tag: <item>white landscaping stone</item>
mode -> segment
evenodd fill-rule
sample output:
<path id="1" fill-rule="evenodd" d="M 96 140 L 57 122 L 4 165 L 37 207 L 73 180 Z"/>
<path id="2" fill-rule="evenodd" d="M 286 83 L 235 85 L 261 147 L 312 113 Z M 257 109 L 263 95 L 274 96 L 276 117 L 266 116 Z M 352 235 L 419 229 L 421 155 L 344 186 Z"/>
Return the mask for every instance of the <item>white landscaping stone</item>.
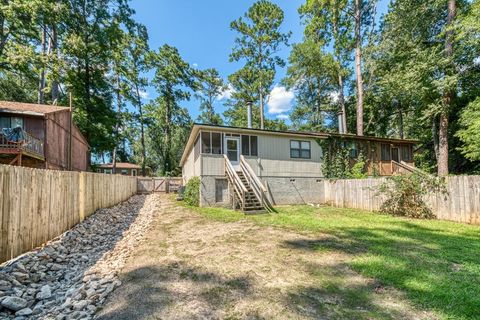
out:
<path id="1" fill-rule="evenodd" d="M 94 313 L 105 300 L 108 294 L 121 284 L 117 277 L 127 258 L 144 235 L 155 215 L 160 199 L 155 195 L 134 196 L 122 204 L 106 209 L 101 209 L 81 223 L 45 245 L 42 249 L 25 254 L 14 263 L 0 268 L 0 303 L 5 309 L 0 308 L 0 319 L 91 319 Z"/>

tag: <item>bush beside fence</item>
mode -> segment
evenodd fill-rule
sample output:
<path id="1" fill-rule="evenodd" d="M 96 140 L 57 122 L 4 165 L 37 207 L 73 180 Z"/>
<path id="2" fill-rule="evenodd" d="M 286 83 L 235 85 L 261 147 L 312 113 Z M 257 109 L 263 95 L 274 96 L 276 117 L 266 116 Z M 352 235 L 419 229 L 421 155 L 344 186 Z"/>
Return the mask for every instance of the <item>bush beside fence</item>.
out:
<path id="1" fill-rule="evenodd" d="M 480 224 L 480 176 L 449 176 L 446 180 L 447 195 L 441 194 L 431 194 L 425 197 L 425 201 L 434 214 L 440 219 L 473 224 Z M 320 196 L 321 203 L 329 204 L 336 207 L 362 209 L 372 211 L 379 211 L 382 205 L 385 200 L 385 196 L 378 194 L 378 186 L 386 181 L 386 178 L 370 179 L 325 180 L 324 194 Z"/>
<path id="2" fill-rule="evenodd" d="M 0 165 L 0 262 L 4 262 L 32 249 L 58 236 L 93 213 L 98 209 L 112 206 L 126 200 L 137 192 L 136 178 L 118 175 L 110 175 L 93 173 L 44 170 Z"/>

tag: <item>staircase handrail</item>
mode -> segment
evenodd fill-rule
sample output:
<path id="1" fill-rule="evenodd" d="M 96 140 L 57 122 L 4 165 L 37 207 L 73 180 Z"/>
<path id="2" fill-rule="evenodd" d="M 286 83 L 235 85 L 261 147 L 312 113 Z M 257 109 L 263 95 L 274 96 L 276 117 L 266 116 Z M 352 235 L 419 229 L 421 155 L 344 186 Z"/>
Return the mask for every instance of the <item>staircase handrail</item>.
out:
<path id="1" fill-rule="evenodd" d="M 224 155 L 225 163 L 225 171 L 236 192 L 241 203 L 242 209 L 245 207 L 245 195 L 248 191 L 246 187 L 243 184 L 240 178 L 231 164 L 229 159 L 228 159 L 227 155 Z"/>
<path id="2" fill-rule="evenodd" d="M 430 174 L 422 170 L 412 166 L 408 165 L 406 162 L 402 161 L 398 162 L 394 160 L 392 160 L 392 163 L 397 166 L 402 168 L 412 173 L 414 173 L 415 172 L 425 176 L 430 176 Z"/>
<path id="3" fill-rule="evenodd" d="M 267 189 L 260 180 L 251 167 L 245 159 L 242 154 L 240 157 L 240 166 L 245 177 L 246 177 L 247 181 L 251 187 L 258 199 L 261 201 L 261 205 L 265 208 L 270 212 L 273 212 L 274 210 L 265 194 L 268 190 Z"/>

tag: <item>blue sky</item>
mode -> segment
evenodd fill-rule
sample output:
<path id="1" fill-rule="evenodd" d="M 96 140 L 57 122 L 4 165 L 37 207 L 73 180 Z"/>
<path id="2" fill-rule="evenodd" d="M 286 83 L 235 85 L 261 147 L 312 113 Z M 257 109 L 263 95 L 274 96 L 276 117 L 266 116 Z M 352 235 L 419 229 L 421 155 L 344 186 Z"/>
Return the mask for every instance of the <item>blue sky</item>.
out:
<path id="1" fill-rule="evenodd" d="M 255 1 L 250 0 L 134 0 L 130 3 L 136 12 L 136 20 L 147 26 L 149 34 L 149 44 L 151 48 L 156 50 L 165 43 L 177 47 L 184 60 L 201 69 L 216 68 L 224 79 L 240 68 L 241 64 L 229 62 L 229 55 L 233 46 L 236 33 L 230 30 L 230 22 L 243 15 Z M 282 27 L 283 31 L 292 31 L 291 43 L 300 42 L 302 38 L 303 28 L 297 10 L 304 0 L 272 0 L 284 10 L 285 19 Z M 272 93 L 270 102 L 266 109 L 268 118 L 285 117 L 293 102 L 293 94 L 278 86 Z M 193 119 L 196 119 L 199 113 L 197 100 L 192 99 L 191 101 L 182 103 L 182 106 L 187 107 Z M 386 11 L 389 0 L 380 0 L 377 11 L 381 14 Z M 283 48 L 279 55 L 287 60 L 291 48 Z M 275 81 L 279 82 L 285 74 L 285 69 L 279 69 Z M 220 99 L 217 103 L 217 113 L 225 110 Z M 154 98 L 156 94 L 154 89 L 148 88 L 148 98 Z"/>

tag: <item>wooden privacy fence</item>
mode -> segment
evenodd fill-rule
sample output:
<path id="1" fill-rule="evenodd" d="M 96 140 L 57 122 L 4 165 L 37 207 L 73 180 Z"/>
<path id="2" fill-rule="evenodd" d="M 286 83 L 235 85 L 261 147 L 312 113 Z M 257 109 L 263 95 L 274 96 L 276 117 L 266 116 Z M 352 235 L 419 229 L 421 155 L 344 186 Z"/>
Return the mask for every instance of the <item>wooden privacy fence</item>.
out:
<path id="1" fill-rule="evenodd" d="M 4 262 L 32 249 L 63 233 L 90 215 L 96 210 L 100 208 L 110 207 L 129 198 L 137 192 L 136 178 L 118 175 L 112 175 L 82 172 L 57 171 L 0 165 L 0 262 Z"/>
<path id="2" fill-rule="evenodd" d="M 181 177 L 137 177 L 137 185 L 138 193 L 167 192 L 165 193 L 173 192 L 177 191 L 182 184 L 183 180 Z"/>
<path id="3" fill-rule="evenodd" d="M 451 176 L 446 179 L 448 194 L 430 194 L 426 196 L 424 200 L 435 215 L 440 219 L 448 220 L 465 223 L 480 224 L 480 176 Z M 385 195 L 378 195 L 378 186 L 386 181 L 386 178 L 368 179 L 325 180 L 324 190 L 324 194 L 320 196 L 320 202 L 328 204 L 337 207 L 360 209 L 375 211 L 380 210 L 382 204 L 385 200 Z"/>

